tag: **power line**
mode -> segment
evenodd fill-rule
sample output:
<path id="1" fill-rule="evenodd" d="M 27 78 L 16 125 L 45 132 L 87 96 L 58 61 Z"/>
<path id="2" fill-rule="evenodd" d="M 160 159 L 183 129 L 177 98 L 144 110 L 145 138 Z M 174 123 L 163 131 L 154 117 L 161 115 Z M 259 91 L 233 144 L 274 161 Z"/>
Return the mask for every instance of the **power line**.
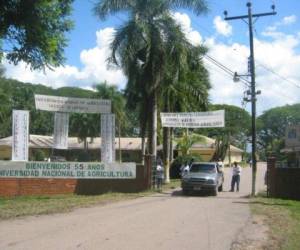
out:
<path id="1" fill-rule="evenodd" d="M 279 74 L 272 69 L 268 67 L 262 63 L 260 61 L 256 60 L 257 65 L 260 66 L 266 70 L 280 78 L 282 80 L 297 87 L 298 88 L 300 88 L 300 83 L 299 86 L 296 82 L 292 81 L 286 77 L 283 76 Z M 227 42 L 224 38 L 220 39 L 220 37 L 216 38 L 213 33 L 209 30 L 194 20 L 196 19 L 192 16 L 189 17 L 193 20 L 193 25 L 196 25 L 200 30 L 204 31 L 211 36 L 214 36 L 214 38 L 215 40 L 226 44 Z M 239 52 L 235 49 L 233 49 L 234 52 L 246 58 L 248 57 L 244 55 Z M 204 45 L 205 41 L 201 43 Z M 274 1 L 273 2 L 274 4 Z"/>
<path id="2" fill-rule="evenodd" d="M 260 63 L 258 63 L 259 66 L 270 72 L 278 77 L 283 80 L 293 85 L 298 88 L 300 88 L 300 84 L 299 86 L 296 82 L 290 80 L 290 79 L 287 78 L 282 76 L 273 70 L 274 69 L 269 68 L 266 66 Z"/>
<path id="3" fill-rule="evenodd" d="M 232 77 L 233 80 L 235 73 L 235 72 L 230 69 L 220 62 L 211 56 L 207 54 L 204 55 L 206 59 L 207 59 L 218 67 L 224 71 Z M 240 77 L 240 79 L 243 83 L 244 84 L 248 87 L 249 87 L 249 81 L 245 79 L 242 77 Z"/>

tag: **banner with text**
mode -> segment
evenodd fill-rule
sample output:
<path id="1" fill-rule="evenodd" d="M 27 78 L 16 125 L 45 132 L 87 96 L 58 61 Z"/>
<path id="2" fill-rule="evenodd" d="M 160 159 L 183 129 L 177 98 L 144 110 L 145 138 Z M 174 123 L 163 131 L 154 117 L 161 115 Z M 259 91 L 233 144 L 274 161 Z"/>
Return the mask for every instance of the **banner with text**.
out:
<path id="1" fill-rule="evenodd" d="M 162 126 L 165 127 L 169 127 L 190 128 L 205 128 L 220 127 L 224 127 L 225 125 L 224 117 L 225 115 L 225 111 L 223 110 L 217 110 L 219 111 L 202 112 L 180 113 L 161 113 L 161 118 Z"/>
<path id="2" fill-rule="evenodd" d="M 67 113 L 55 112 L 54 123 L 54 137 L 53 148 L 58 149 L 68 149 L 68 140 L 69 120 L 69 113 Z"/>
<path id="3" fill-rule="evenodd" d="M 41 110 L 57 112 L 63 112 L 86 113 L 111 113 L 111 101 L 109 100 L 90 99 L 84 98 L 58 97 L 60 96 L 37 95 L 35 95 L 35 105 L 37 110 Z"/>
<path id="4" fill-rule="evenodd" d="M 12 161 L 28 161 L 29 133 L 29 111 L 19 110 L 13 110 L 13 114 L 12 135 Z"/>
<path id="5" fill-rule="evenodd" d="M 119 163 L 85 162 L 22 162 L 0 161 L 0 178 L 46 178 L 69 179 L 136 179 L 136 163 Z"/>
<path id="6" fill-rule="evenodd" d="M 115 161 L 115 115 L 113 114 L 102 114 L 101 117 L 101 161 L 104 162 L 110 163 Z"/>

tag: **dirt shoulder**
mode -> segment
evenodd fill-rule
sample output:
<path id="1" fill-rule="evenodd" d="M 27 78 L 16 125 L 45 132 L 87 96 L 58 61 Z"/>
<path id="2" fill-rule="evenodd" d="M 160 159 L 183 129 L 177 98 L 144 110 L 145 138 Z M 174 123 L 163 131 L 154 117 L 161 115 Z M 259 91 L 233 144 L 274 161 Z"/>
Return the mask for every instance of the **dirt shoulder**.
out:
<path id="1" fill-rule="evenodd" d="M 275 250 L 284 249 L 282 250 L 300 249 L 300 244 L 299 240 L 300 236 L 300 201 L 287 200 L 267 198 L 264 194 L 261 194 L 257 197 L 249 200 L 249 204 L 251 209 L 252 215 L 233 243 L 231 249 L 234 250 L 266 249 Z"/>
<path id="2" fill-rule="evenodd" d="M 268 226 L 265 224 L 263 216 L 253 215 L 252 215 L 247 222 L 245 226 L 240 232 L 237 237 L 232 243 L 231 250 L 261 250 L 270 249 L 272 248 L 268 248 L 269 230 Z"/>
<path id="3" fill-rule="evenodd" d="M 268 226 L 268 240 L 267 249 L 282 249 L 286 250 L 295 249 L 300 249 L 300 201 L 289 200 L 269 198 L 265 197 L 265 194 L 261 194 L 260 196 L 252 200 L 250 207 L 252 212 L 256 216 L 260 216 L 263 220 L 264 224 Z"/>

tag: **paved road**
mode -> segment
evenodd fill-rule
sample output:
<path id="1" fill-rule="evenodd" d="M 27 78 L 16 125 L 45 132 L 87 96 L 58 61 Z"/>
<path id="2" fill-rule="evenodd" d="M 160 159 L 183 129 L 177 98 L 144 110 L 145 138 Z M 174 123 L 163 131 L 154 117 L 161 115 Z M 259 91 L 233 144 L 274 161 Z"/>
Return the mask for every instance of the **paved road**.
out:
<path id="1" fill-rule="evenodd" d="M 107 205 L 89 208 L 79 209 L 67 214 L 61 214 L 31 217 L 9 221 L 0 222 L 0 249 L 44 250 L 51 249 L 118 249 L 127 250 L 169 249 L 190 250 L 194 249 L 201 250 L 218 249 L 223 250 L 230 249 L 232 243 L 236 238 L 238 234 L 250 219 L 249 206 L 245 197 L 251 191 L 251 169 L 247 168 L 243 170 L 241 181 L 241 189 L 239 193 L 225 192 L 229 191 L 230 172 L 226 169 L 226 177 L 225 190 L 216 197 L 204 196 L 182 196 L 180 191 L 174 191 L 170 193 L 165 193 Z M 258 167 L 257 184 L 258 189 L 263 189 L 263 177 L 266 165 L 261 163 Z"/>

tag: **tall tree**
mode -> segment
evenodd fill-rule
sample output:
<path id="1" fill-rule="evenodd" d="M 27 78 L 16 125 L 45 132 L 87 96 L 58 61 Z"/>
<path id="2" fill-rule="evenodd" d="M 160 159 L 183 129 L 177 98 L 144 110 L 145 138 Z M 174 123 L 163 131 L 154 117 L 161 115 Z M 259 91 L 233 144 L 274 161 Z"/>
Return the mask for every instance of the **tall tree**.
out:
<path id="1" fill-rule="evenodd" d="M 111 1 L 109 0 L 98 1 L 95 7 L 95 13 L 101 18 L 105 18 L 109 15 L 122 11 L 126 11 L 129 15 L 129 19 L 117 32 L 111 45 L 112 51 L 111 63 L 121 67 L 128 78 L 128 82 L 133 81 L 131 85 L 136 87 L 134 89 L 141 90 L 140 84 L 146 90 L 141 93 L 140 97 L 147 101 L 147 107 L 142 111 L 147 111 L 148 115 L 147 121 L 149 149 L 149 153 L 156 157 L 157 119 L 157 108 L 158 92 L 168 66 L 174 62 L 179 62 L 184 53 L 185 38 L 179 27 L 171 16 L 171 9 L 178 8 L 189 8 L 197 14 L 206 11 L 205 1 L 201 0 L 188 1 L 182 0 L 170 0 L 166 1 L 160 0 L 134 0 L 136 1 L 122 0 Z"/>
<path id="2" fill-rule="evenodd" d="M 296 125 L 300 123 L 300 104 L 296 104 L 292 105 L 288 105 L 280 107 L 273 108 L 264 112 L 263 114 L 259 116 L 257 120 L 258 136 L 258 146 L 260 153 L 262 157 L 266 157 L 270 153 L 275 153 L 280 156 L 281 155 L 280 151 L 284 146 L 284 141 L 285 133 L 287 126 L 292 125 Z"/>
<path id="3" fill-rule="evenodd" d="M 45 67 L 58 66 L 64 62 L 63 52 L 67 42 L 65 35 L 72 27 L 72 22 L 68 18 L 71 12 L 71 5 L 74 0 L 37 0 L 33 1 L 23 0 L 0 0 L 0 40 L 4 40 L 3 47 L 0 43 L 0 61 L 4 57 L 9 61 L 16 64 L 20 61 L 24 61 L 30 65 L 32 69 L 40 69 Z"/>
<path id="4" fill-rule="evenodd" d="M 196 47 L 190 46 L 187 52 L 187 60 L 180 62 L 178 68 L 172 67 L 166 74 L 163 85 L 160 92 L 161 93 L 160 97 L 162 109 L 163 112 L 183 112 L 202 111 L 207 109 L 208 105 L 208 90 L 210 86 L 208 77 L 208 73 L 204 66 L 201 58 L 206 51 L 206 49 L 200 46 Z M 169 170 L 172 157 L 171 153 L 172 151 L 172 133 L 170 128 L 163 128 L 163 140 L 164 162 L 166 173 L 166 181 L 169 182 Z"/>

